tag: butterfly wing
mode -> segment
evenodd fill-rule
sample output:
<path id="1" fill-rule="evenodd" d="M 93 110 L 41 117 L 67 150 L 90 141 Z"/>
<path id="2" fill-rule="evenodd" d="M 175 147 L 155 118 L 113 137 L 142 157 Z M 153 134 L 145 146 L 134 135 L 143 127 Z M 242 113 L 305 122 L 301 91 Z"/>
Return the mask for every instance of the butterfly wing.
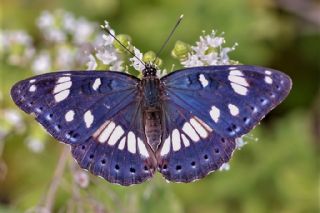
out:
<path id="1" fill-rule="evenodd" d="M 153 153 L 147 144 L 145 138 L 141 112 L 141 102 L 132 102 L 98 128 L 94 134 L 83 144 L 72 146 L 72 154 L 82 168 L 89 170 L 93 174 L 100 176 L 112 183 L 117 183 L 123 185 L 128 185 L 140 183 L 152 177 L 155 171 L 156 165 L 156 160 Z"/>
<path id="2" fill-rule="evenodd" d="M 145 142 L 144 130 L 141 112 L 141 97 L 137 87 L 140 80 L 132 76 L 117 72 L 83 71 L 74 71 L 70 72 L 61 72 L 45 74 L 18 82 L 12 89 L 11 94 L 14 101 L 25 112 L 33 114 L 38 122 L 54 137 L 58 140 L 71 145 L 73 155 L 82 167 L 88 169 L 93 173 L 101 176 L 110 181 L 124 185 L 128 185 L 144 181 L 153 175 L 155 164 L 154 156 Z"/>
<path id="3" fill-rule="evenodd" d="M 163 96 L 162 98 L 165 129 L 163 137 L 163 142 L 158 151 L 157 155 L 160 171 L 166 178 L 172 181 L 187 182 L 200 178 L 206 175 L 210 172 L 218 168 L 225 162 L 229 161 L 231 154 L 235 147 L 235 139 L 249 132 L 266 114 L 283 100 L 289 93 L 291 86 L 291 81 L 289 77 L 280 72 L 262 67 L 238 65 L 239 66 L 219 66 L 197 67 L 178 71 L 163 77 L 161 80 L 164 86 Z"/>
<path id="4" fill-rule="evenodd" d="M 190 182 L 204 177 L 210 172 L 219 169 L 223 163 L 228 162 L 235 147 L 235 139 L 221 136 L 210 127 L 202 120 L 191 112 L 178 105 L 173 102 L 168 100 L 163 102 L 164 129 L 162 137 L 164 141 L 159 148 L 156 154 L 158 161 L 158 168 L 167 180 L 175 182 Z"/>

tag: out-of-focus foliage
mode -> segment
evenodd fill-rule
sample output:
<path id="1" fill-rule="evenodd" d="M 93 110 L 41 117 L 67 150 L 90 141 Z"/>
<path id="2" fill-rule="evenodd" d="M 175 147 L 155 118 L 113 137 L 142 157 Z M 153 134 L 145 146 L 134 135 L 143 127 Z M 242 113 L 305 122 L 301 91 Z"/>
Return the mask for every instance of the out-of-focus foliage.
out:
<path id="1" fill-rule="evenodd" d="M 0 212 L 28 212 L 40 211 L 40 207 L 48 204 L 48 195 L 54 181 L 59 180 L 58 190 L 53 201 L 53 212 L 234 212 L 319 212 L 319 177 L 320 109 L 320 52 L 320 16 L 313 15 L 315 8 L 319 8 L 319 3 L 311 0 L 300 1 L 208 0 L 201 1 L 143 0 L 91 0 L 50 1 L 20 0 L 2 0 L 0 7 L 1 32 L 10 32 L 21 30 L 29 34 L 30 38 L 21 33 L 16 37 L 23 45 L 16 44 L 7 48 L 8 42 L 0 44 L 1 63 L 0 72 Z M 236 42 L 240 45 L 231 54 L 231 58 L 245 64 L 256 64 L 281 70 L 289 74 L 293 80 L 293 89 L 289 97 L 262 122 L 245 140 L 249 143 L 233 156 L 230 170 L 211 174 L 202 180 L 188 184 L 168 184 L 158 174 L 150 181 L 140 185 L 129 187 L 113 185 L 99 178 L 90 175 L 89 179 L 74 163 L 69 155 L 64 155 L 64 145 L 57 143 L 29 116 L 22 113 L 13 104 L 9 95 L 10 88 L 17 81 L 34 74 L 35 70 L 46 72 L 45 68 L 32 63 L 37 56 L 46 56 L 40 59 L 46 63 L 50 58 L 50 69 L 61 69 L 61 60 L 73 58 L 72 63 L 63 60 L 64 69 L 84 69 L 86 64 L 90 45 L 99 41 L 101 29 L 82 28 L 95 23 L 104 24 L 103 20 L 108 20 L 117 33 L 130 35 L 134 45 L 144 52 L 151 50 L 157 52 L 181 12 L 186 17 L 161 56 L 163 67 L 170 69 L 173 63 L 179 68 L 179 62 L 170 57 L 174 42 L 178 40 L 192 45 L 202 34 L 202 29 L 209 33 L 213 29 L 224 32 L 229 48 Z M 42 11 L 55 11 L 61 9 L 72 12 L 77 17 L 63 44 L 51 41 L 44 42 L 44 29 L 40 30 L 35 23 Z M 59 173 L 60 163 L 65 164 L 65 171 Z M 69 55 L 52 59 L 53 55 L 59 56 L 60 52 Z"/>

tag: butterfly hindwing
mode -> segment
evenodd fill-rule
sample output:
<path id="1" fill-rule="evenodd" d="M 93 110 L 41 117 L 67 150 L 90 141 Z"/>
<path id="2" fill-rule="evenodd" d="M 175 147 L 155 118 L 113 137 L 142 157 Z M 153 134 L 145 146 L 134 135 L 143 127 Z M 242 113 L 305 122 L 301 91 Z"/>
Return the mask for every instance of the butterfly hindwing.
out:
<path id="1" fill-rule="evenodd" d="M 113 183 L 117 183 L 123 185 L 128 185 L 140 183 L 153 176 L 155 171 L 156 163 L 154 156 L 148 144 L 146 144 L 143 130 L 144 130 L 141 113 L 141 108 L 140 101 L 135 101 L 103 124 L 84 144 L 72 146 L 72 154 L 82 168 L 86 169 L 96 175 L 100 176 Z"/>
<path id="2" fill-rule="evenodd" d="M 231 138 L 223 137 L 216 132 L 210 127 L 205 124 L 203 120 L 170 101 L 165 101 L 163 104 L 163 122 L 165 127 L 163 133 L 163 142 L 159 148 L 157 155 L 159 172 L 161 172 L 167 180 L 175 182 L 190 182 L 202 178 L 211 172 L 218 169 L 223 163 L 228 162 L 235 147 L 235 139 Z"/>
<path id="3" fill-rule="evenodd" d="M 226 137 L 238 137 L 249 132 L 267 113 L 282 101 L 288 94 L 291 87 L 291 81 L 289 77 L 282 73 L 277 71 L 261 67 L 240 65 L 232 66 L 218 66 L 196 67 L 178 71 L 163 77 L 161 80 L 165 86 L 165 98 L 192 113 L 201 119 L 219 134 Z"/>

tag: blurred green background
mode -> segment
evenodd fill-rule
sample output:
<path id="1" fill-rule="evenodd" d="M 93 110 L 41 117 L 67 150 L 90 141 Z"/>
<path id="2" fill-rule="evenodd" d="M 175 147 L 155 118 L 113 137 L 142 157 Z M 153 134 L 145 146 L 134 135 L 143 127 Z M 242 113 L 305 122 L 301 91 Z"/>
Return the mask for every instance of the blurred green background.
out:
<path id="1" fill-rule="evenodd" d="M 40 208 L 52 202 L 52 212 L 204 212 L 319 212 L 319 189 L 320 101 L 320 2 L 315 0 L 204 0 L 200 1 L 164 0 L 90 0 L 47 1 L 33 0 L 1 0 L 1 31 L 12 30 L 23 30 L 32 37 L 35 51 L 39 48 L 50 51 L 55 45 L 46 43 L 35 22 L 44 10 L 51 12 L 60 9 L 73 13 L 77 18 L 82 17 L 91 22 L 101 24 L 107 19 L 116 32 L 130 35 L 134 43 L 141 51 L 158 50 L 180 14 L 184 14 L 185 18 L 162 55 L 164 66 L 170 68 L 172 63 L 180 64 L 169 55 L 176 39 L 192 44 L 198 39 L 204 29 L 207 33 L 213 29 L 223 33 L 230 47 L 236 42 L 240 44 L 230 57 L 244 64 L 259 65 L 281 70 L 291 76 L 293 81 L 292 91 L 286 100 L 268 115 L 258 127 L 244 139 L 249 143 L 233 155 L 230 171 L 216 172 L 199 181 L 188 184 L 169 184 L 158 174 L 150 181 L 136 186 L 124 187 L 113 185 L 99 178 L 90 175 L 90 185 L 79 186 L 79 180 L 75 182 L 75 173 L 81 173 L 68 155 L 64 160 L 64 145 L 55 142 L 32 118 L 17 110 L 10 98 L 9 91 L 14 82 L 32 75 L 29 62 L 10 63 L 9 57 L 12 51 L 21 51 L 7 47 L 5 43 L 1 43 L 0 95 L 0 212 L 46 212 Z M 84 64 L 73 64 L 69 69 L 82 69 Z M 59 162 L 66 165 L 64 172 L 59 172 Z M 52 188 L 58 188 L 54 197 L 50 195 Z M 53 187 L 57 180 L 59 186 Z"/>

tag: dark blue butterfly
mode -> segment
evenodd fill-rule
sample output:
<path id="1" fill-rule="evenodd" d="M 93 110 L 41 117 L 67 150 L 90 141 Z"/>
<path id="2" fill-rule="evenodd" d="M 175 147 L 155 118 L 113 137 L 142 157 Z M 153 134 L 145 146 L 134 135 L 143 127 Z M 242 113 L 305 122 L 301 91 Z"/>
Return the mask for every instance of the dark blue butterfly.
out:
<path id="1" fill-rule="evenodd" d="M 240 65 L 195 67 L 174 72 L 159 79 L 156 75 L 156 69 L 151 65 L 147 64 L 144 70 L 142 80 L 124 73 L 109 71 L 105 72 L 97 71 L 71 71 L 51 73 L 34 77 L 18 82 L 12 89 L 11 94 L 14 101 L 25 112 L 33 114 L 38 122 L 42 124 L 53 137 L 71 146 L 73 155 L 81 167 L 87 169 L 94 174 L 100 176 L 113 183 L 128 185 L 140 183 L 152 177 L 157 169 L 167 180 L 177 182 L 190 182 L 201 178 L 220 167 L 223 163 L 228 162 L 235 148 L 235 139 L 249 132 L 265 115 L 282 101 L 288 94 L 291 88 L 291 81 L 289 77 L 281 72 L 261 67 Z"/>

